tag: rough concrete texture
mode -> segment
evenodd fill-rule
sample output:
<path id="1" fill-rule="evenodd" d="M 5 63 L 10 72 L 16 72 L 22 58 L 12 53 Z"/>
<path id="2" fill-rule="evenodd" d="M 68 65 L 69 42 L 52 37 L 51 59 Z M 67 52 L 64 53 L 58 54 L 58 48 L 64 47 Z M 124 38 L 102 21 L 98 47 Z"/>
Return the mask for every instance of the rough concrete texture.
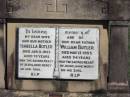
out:
<path id="1" fill-rule="evenodd" d="M 110 40 L 110 57 L 109 64 L 110 62 L 109 68 L 109 72 L 108 89 L 112 91 L 112 90 L 115 91 L 128 91 L 129 89 L 128 78 L 128 74 L 127 76 L 128 72 L 128 26 L 129 22 L 127 21 L 111 21 L 110 24 L 110 29 L 111 33 Z M 118 72 L 119 71 L 121 72 Z"/>
<path id="2" fill-rule="evenodd" d="M 7 4 L 8 10 L 9 8 L 8 12 L 9 18 L 27 18 L 44 19 L 94 19 L 92 20 L 106 19 L 107 17 L 107 2 L 103 0 L 8 0 Z"/>
<path id="3" fill-rule="evenodd" d="M 128 27 L 112 26 L 111 29 L 110 47 L 110 64 L 109 69 L 110 67 L 109 74 L 109 86 L 114 89 L 115 87 L 115 90 L 119 89 L 120 91 L 120 88 L 119 87 L 121 86 L 123 91 L 124 89 L 125 91 L 125 86 L 127 91 L 128 89 L 128 74 L 127 76 L 128 70 Z M 116 72 L 119 71 L 121 72 Z M 111 87 L 112 86 L 114 87 Z"/>
<path id="4" fill-rule="evenodd" d="M 50 96 L 46 93 L 41 92 L 29 91 L 18 91 L 4 90 L 0 90 L 0 97 L 48 97 Z"/>
<path id="5" fill-rule="evenodd" d="M 109 20 L 130 20 L 130 11 L 129 13 L 130 9 L 130 0 L 108 0 L 109 2 L 109 12 L 108 16 Z"/>
<path id="6" fill-rule="evenodd" d="M 130 12 L 129 14 L 130 6 L 130 0 L 79 0 L 81 1 L 73 0 L 0 0 L 0 18 L 6 18 L 4 17 L 11 18 L 24 18 L 47 19 L 81 19 L 98 20 L 130 20 Z"/>
<path id="7" fill-rule="evenodd" d="M 89 93 L 91 94 L 87 93 L 71 93 L 61 92 L 63 93 L 59 92 L 51 93 L 46 92 L 46 93 L 39 91 L 18 91 L 4 90 L 0 90 L 0 97 L 130 97 L 130 94 L 128 93 L 104 93 L 106 94 L 98 93 L 99 94 L 95 93 Z"/>
<path id="8" fill-rule="evenodd" d="M 6 16 L 6 0 L 0 0 L 0 18 L 5 18 Z"/>

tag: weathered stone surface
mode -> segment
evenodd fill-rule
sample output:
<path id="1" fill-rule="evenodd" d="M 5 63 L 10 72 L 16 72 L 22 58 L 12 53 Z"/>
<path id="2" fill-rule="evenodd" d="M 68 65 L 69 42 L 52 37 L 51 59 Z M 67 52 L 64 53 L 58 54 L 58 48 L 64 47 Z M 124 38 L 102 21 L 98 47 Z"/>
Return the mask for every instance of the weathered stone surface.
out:
<path id="1" fill-rule="evenodd" d="M 7 52 L 8 50 L 7 59 L 8 66 L 7 69 L 8 73 L 7 80 L 7 85 L 9 89 L 27 90 L 38 90 L 47 91 L 52 92 L 50 91 L 56 92 L 54 91 L 63 92 L 84 92 L 101 91 L 105 91 L 107 88 L 107 73 L 108 55 L 108 34 L 106 29 L 101 25 L 92 25 L 68 24 L 42 24 L 20 23 L 8 23 L 7 34 Z M 54 26 L 58 26 L 68 27 L 66 26 L 73 27 L 98 27 L 100 30 L 100 50 L 99 57 L 100 55 L 99 62 L 99 75 L 100 75 L 98 80 L 92 81 L 72 81 L 66 80 L 68 81 L 52 80 L 20 80 L 16 79 L 15 74 L 15 54 L 15 40 L 16 28 L 19 27 L 41 27 L 50 26 L 48 25 Z"/>
<path id="2" fill-rule="evenodd" d="M 44 93 L 46 92 L 36 91 L 18 91 L 4 90 L 0 90 L 0 97 L 130 97 L 130 94 L 128 93 L 104 93 L 106 94 L 102 93 L 98 93 L 100 94 L 94 93 L 71 93 L 61 92 L 63 93 L 59 92 L 51 93 L 48 92 Z"/>
<path id="3" fill-rule="evenodd" d="M 18 91 L 4 90 L 0 90 L 0 97 L 49 97 L 49 93 L 46 93 L 38 91 Z"/>
<path id="4" fill-rule="evenodd" d="M 0 0 L 0 18 L 5 18 L 6 16 L 6 0 Z"/>
<path id="5" fill-rule="evenodd" d="M 124 27 L 124 26 L 128 27 L 130 25 L 130 21 L 109 21 L 109 25 L 112 26 L 120 26 Z"/>
<path id="6" fill-rule="evenodd" d="M 6 0 L 8 1 L 7 3 L 9 18 L 27 18 L 44 19 L 85 19 L 98 20 L 105 19 L 107 18 L 107 14 L 108 8 L 107 0 L 73 0 Z"/>
<path id="7" fill-rule="evenodd" d="M 110 27 L 111 34 L 110 39 L 110 59 L 109 74 L 109 78 L 108 89 L 110 90 L 114 90 L 114 91 L 118 90 L 127 91 L 129 89 L 128 86 L 128 75 L 127 77 L 128 69 L 128 26 L 126 25 L 122 25 L 121 24 L 123 24 L 123 22 L 126 23 L 123 20 L 122 22 L 120 25 L 119 24 L 117 26 L 117 23 L 113 21 Z"/>
<path id="8" fill-rule="evenodd" d="M 7 2 L 6 4 L 6 0 L 0 0 L 0 17 L 3 18 L 7 17 L 12 18 L 24 18 L 47 19 L 78 19 L 97 20 L 130 20 L 130 12 L 129 14 L 130 6 L 130 1 L 128 0 L 82 0 L 78 1 L 74 0 L 37 0 L 27 0 L 29 1 L 23 0 L 7 0 Z"/>
<path id="9" fill-rule="evenodd" d="M 7 2 L 6 4 L 6 0 L 0 0 L 0 17 L 3 18 L 7 17 L 8 18 L 24 18 L 47 19 L 77 19 L 96 20 L 130 20 L 130 12 L 129 14 L 130 6 L 130 1 L 128 0 L 79 0 L 81 1 L 73 0 L 36 0 L 27 0 L 29 1 L 23 0 L 7 0 Z"/>
<path id="10" fill-rule="evenodd" d="M 3 20 L 0 19 L 0 88 L 5 88 L 5 82 L 4 78 L 5 74 L 5 68 L 4 55 L 4 51 L 5 53 L 4 48 L 4 35 L 5 31 L 4 33 L 4 27 Z"/>
<path id="11" fill-rule="evenodd" d="M 130 20 L 130 11 L 129 13 L 130 9 L 130 0 L 108 0 L 109 2 L 109 12 L 108 19 L 111 20 Z"/>

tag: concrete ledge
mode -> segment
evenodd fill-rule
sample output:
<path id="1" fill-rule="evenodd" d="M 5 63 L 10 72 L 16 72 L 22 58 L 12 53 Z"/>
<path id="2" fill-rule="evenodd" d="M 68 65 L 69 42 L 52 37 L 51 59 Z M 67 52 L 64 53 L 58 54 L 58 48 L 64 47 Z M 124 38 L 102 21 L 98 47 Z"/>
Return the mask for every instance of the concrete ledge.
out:
<path id="1" fill-rule="evenodd" d="M 130 25 L 130 21 L 110 21 L 109 24 L 111 26 L 129 26 Z"/>
<path id="2" fill-rule="evenodd" d="M 102 93 L 104 94 L 100 93 L 102 94 L 98 93 L 89 93 L 91 94 L 87 93 L 71 93 L 61 92 L 63 93 L 59 92 L 51 93 L 47 93 L 40 91 L 22 91 L 8 90 L 0 90 L 0 97 L 130 97 L 130 93 L 104 93 L 106 94 Z"/>

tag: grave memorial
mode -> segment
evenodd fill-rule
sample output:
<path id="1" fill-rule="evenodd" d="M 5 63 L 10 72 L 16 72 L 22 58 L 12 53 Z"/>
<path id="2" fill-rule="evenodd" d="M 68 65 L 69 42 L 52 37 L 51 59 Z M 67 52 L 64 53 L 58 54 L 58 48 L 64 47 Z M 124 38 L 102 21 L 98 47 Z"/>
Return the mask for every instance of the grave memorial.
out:
<path id="1" fill-rule="evenodd" d="M 101 89 L 106 89 L 106 77 L 103 73 L 107 72 L 100 68 L 107 68 L 107 64 L 108 60 L 108 42 L 107 31 L 102 25 L 72 24 L 65 24 L 39 23 L 7 23 L 7 47 L 8 45 L 7 51 L 8 51 L 7 55 L 7 59 L 8 63 L 11 63 L 8 68 L 8 82 L 10 82 L 13 84 L 7 84 L 10 89 L 31 90 L 35 90 L 56 91 L 56 88 L 59 91 L 65 91 L 82 92 L 94 90 L 98 88 Z M 79 88 L 81 82 L 85 84 L 80 89 L 76 88 L 73 88 L 74 83 Z M 23 87 L 18 87 L 17 83 L 21 83 Z M 99 87 L 94 86 L 98 83 Z M 29 88 L 26 84 L 30 84 Z M 93 83 L 93 86 L 89 85 Z M 67 87 L 65 89 L 61 87 Z M 10 36 L 13 37 L 14 38 L 10 38 Z M 16 65 L 12 65 L 15 63 Z M 63 83 L 66 85 L 61 84 Z M 34 87 L 32 86 L 37 85 Z M 60 86 L 61 88 L 58 88 Z"/>
<path id="2" fill-rule="evenodd" d="M 17 47 L 16 50 L 17 54 L 16 56 L 18 73 L 18 77 L 23 78 L 47 78 L 52 79 L 56 77 L 56 78 L 67 79 L 97 79 L 98 77 L 98 64 L 99 44 L 99 29 L 97 28 L 19 28 L 18 31 L 17 39 L 18 43 L 16 43 Z"/>
<path id="3" fill-rule="evenodd" d="M 21 96 L 30 97 L 71 97 L 130 97 L 127 72 L 128 72 L 128 28 L 130 16 L 129 12 L 130 6 L 130 1 L 128 0 L 71 0 L 0 0 L 0 57 L 0 97 L 6 97 L 10 96 L 15 97 L 23 97 Z"/>

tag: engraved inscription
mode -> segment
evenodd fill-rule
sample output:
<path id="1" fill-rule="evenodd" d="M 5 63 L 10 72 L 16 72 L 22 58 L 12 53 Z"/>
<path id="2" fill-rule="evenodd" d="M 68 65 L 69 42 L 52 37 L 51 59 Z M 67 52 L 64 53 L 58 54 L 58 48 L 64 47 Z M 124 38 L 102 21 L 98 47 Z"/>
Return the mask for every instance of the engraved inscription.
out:
<path id="1" fill-rule="evenodd" d="M 98 61 L 99 55 L 99 29 L 97 28 L 81 28 L 61 27 L 51 28 L 47 27 L 45 28 L 19 28 L 17 35 L 18 42 L 16 51 L 17 55 L 16 60 L 17 60 L 18 78 L 37 78 L 44 79 L 42 78 L 49 79 L 73 79 L 88 80 L 86 79 L 94 80 L 98 79 L 99 73 L 98 75 L 99 59 Z"/>
<path id="2" fill-rule="evenodd" d="M 55 61 L 55 28 L 19 28 L 18 37 L 19 40 L 18 45 L 18 63 L 18 74 L 19 78 L 53 78 L 53 72 Z"/>
<path id="3" fill-rule="evenodd" d="M 61 12 L 66 13 L 67 11 L 67 4 L 64 3 L 58 0 L 54 0 L 50 3 L 51 2 L 47 3 L 47 12 Z"/>

